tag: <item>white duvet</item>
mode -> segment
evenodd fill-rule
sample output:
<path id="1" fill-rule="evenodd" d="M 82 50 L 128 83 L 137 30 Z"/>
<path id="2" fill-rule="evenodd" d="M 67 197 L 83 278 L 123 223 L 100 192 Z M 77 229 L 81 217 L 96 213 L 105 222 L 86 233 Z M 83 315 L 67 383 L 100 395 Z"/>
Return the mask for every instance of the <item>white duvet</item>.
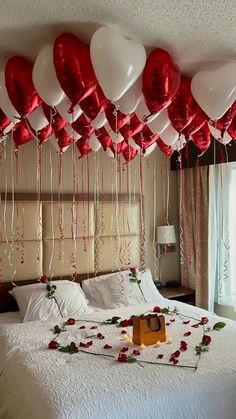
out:
<path id="1" fill-rule="evenodd" d="M 219 332 L 215 331 L 211 333 L 212 341 L 209 352 L 202 354 L 197 372 L 191 369 L 169 366 L 136 363 L 132 364 L 120 363 L 113 359 L 81 353 L 71 355 L 47 349 L 47 344 L 53 337 L 52 328 L 56 322 L 34 322 L 23 324 L 0 325 L 0 419 L 108 419 L 142 419 L 146 418 L 165 419 L 236 419 L 236 322 L 226 320 L 227 326 Z M 163 344 L 159 347 L 146 347 L 138 359 L 157 361 L 157 355 L 163 352 L 164 358 L 158 362 L 168 362 L 171 353 L 178 349 L 179 342 L 182 338 L 189 343 L 188 351 L 181 353 L 179 365 L 195 365 L 197 358 L 194 352 L 195 345 L 201 340 L 202 328 L 190 328 L 196 321 L 192 319 L 189 325 L 182 324 L 183 318 L 179 316 L 167 316 L 167 320 L 176 318 L 167 329 L 168 334 L 173 340 L 172 344 Z M 98 325 L 98 330 L 89 330 L 95 324 L 82 321 L 71 327 L 59 337 L 62 344 L 85 341 L 85 334 L 89 336 L 100 331 L 105 337 L 104 341 L 92 337 L 93 345 L 87 350 L 96 352 L 117 355 L 121 347 L 127 345 L 121 338 L 120 330 L 115 326 Z M 114 310 L 98 312 L 88 315 L 86 319 L 103 320 L 115 315 L 126 318 L 133 314 L 143 313 L 152 308 L 152 304 Z M 182 314 L 199 318 L 204 315 L 208 315 L 210 327 L 221 319 L 200 309 L 179 303 L 163 300 L 162 306 L 177 306 Z M 112 349 L 104 351 L 103 347 L 106 343 L 112 345 Z M 192 336 L 183 337 L 184 332 L 192 331 Z M 135 348 L 129 345 L 129 354 Z M 83 330 L 78 328 L 82 325 L 87 327 Z M 126 330 L 131 334 L 131 327 Z"/>

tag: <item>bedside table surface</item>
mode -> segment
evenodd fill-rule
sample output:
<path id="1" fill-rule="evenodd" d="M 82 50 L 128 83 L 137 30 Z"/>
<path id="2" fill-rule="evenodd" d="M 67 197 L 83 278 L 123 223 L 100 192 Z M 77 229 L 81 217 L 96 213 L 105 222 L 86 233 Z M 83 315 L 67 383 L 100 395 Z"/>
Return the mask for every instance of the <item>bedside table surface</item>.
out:
<path id="1" fill-rule="evenodd" d="M 181 287 L 181 286 L 179 287 L 165 287 L 159 290 L 159 291 L 163 297 L 168 298 L 176 298 L 184 296 L 189 296 L 194 294 L 196 292 L 192 289 L 190 289 L 186 287 Z"/>

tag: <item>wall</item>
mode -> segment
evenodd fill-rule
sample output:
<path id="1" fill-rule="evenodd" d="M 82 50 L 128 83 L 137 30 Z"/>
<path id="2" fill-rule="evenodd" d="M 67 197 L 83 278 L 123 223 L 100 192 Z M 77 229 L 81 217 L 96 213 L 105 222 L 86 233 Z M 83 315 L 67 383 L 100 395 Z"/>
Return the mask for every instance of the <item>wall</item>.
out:
<path id="1" fill-rule="evenodd" d="M 116 181 L 120 192 L 127 192 L 128 187 L 133 194 L 140 192 L 140 159 L 136 158 L 128 166 L 123 164 L 119 173 L 117 173 L 117 162 L 105 155 L 103 151 L 92 153 L 88 156 L 88 167 L 86 158 L 78 160 L 77 147 L 73 151 L 72 146 L 63 156 L 63 165 L 61 187 L 61 192 L 73 192 L 73 179 L 75 182 L 77 191 L 81 192 L 83 187 L 86 193 L 88 189 L 88 172 L 89 174 L 89 192 L 101 193 L 102 191 L 111 193 L 116 191 Z M 143 159 L 143 181 L 145 200 L 146 257 L 147 264 L 155 274 L 155 266 L 153 244 L 154 225 L 162 225 L 164 221 L 164 198 L 167 188 L 167 173 L 169 173 L 170 190 L 169 211 L 169 222 L 175 224 L 178 237 L 177 180 L 177 172 L 170 172 L 166 166 L 166 158 L 160 150 L 156 149 L 149 158 Z M 0 147 L 1 158 L 0 179 L 0 191 L 32 192 L 37 192 L 37 174 L 38 160 L 37 143 L 32 141 L 19 149 L 17 164 L 14 153 L 14 146 L 10 138 L 7 142 L 5 153 L 1 144 Z M 41 188 L 42 192 L 58 191 L 59 179 L 59 157 L 53 144 L 49 141 L 44 144 L 41 158 L 42 170 Z M 162 264 L 162 280 L 180 280 L 178 244 L 176 251 L 167 255 Z M 75 171 L 75 179 L 73 175 L 73 164 Z M 127 187 L 127 178 L 129 178 L 129 184 Z M 127 169 L 129 173 L 127 177 Z M 82 180 L 84 177 L 84 185 Z"/>

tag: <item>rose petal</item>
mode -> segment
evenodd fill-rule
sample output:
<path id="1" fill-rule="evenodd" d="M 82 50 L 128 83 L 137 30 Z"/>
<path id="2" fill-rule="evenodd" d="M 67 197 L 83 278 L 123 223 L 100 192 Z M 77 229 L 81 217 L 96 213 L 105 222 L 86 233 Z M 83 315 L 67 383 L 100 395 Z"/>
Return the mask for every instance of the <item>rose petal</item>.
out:
<path id="1" fill-rule="evenodd" d="M 166 323 L 166 326 L 169 326 L 170 324 L 171 323 Z"/>
<path id="2" fill-rule="evenodd" d="M 129 348 L 128 347 L 124 347 L 119 351 L 122 353 L 127 352 Z"/>
<path id="3" fill-rule="evenodd" d="M 190 320 L 186 320 L 182 321 L 182 324 L 189 324 L 190 322 Z"/>
<path id="4" fill-rule="evenodd" d="M 172 356 L 170 357 L 178 358 L 180 355 L 180 351 L 178 350 L 176 351 L 170 355 Z"/>
<path id="5" fill-rule="evenodd" d="M 104 347 L 104 349 L 111 349 L 113 347 L 111 345 L 105 344 Z"/>
<path id="6" fill-rule="evenodd" d="M 164 356 L 164 354 L 158 354 L 157 357 L 158 359 L 162 359 Z"/>
<path id="7" fill-rule="evenodd" d="M 121 333 L 122 334 L 127 334 L 127 331 L 126 330 L 122 330 Z"/>
<path id="8" fill-rule="evenodd" d="M 80 326 L 79 329 L 85 329 L 85 326 Z"/>
<path id="9" fill-rule="evenodd" d="M 175 319 L 170 319 L 171 324 L 172 323 L 175 322 Z"/>
<path id="10" fill-rule="evenodd" d="M 133 353 L 133 355 L 139 356 L 141 353 L 139 350 L 134 349 L 132 353 Z"/>
<path id="11" fill-rule="evenodd" d="M 187 331 L 189 332 L 185 332 L 183 336 L 186 337 L 190 336 L 191 335 L 191 331 Z"/>
<path id="12" fill-rule="evenodd" d="M 92 326 L 90 329 L 92 330 L 97 329 L 97 326 Z"/>

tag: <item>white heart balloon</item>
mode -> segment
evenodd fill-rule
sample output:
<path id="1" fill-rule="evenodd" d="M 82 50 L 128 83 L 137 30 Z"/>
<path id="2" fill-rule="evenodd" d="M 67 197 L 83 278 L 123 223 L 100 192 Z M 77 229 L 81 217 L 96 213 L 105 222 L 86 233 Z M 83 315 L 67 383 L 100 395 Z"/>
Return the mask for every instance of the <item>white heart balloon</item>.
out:
<path id="1" fill-rule="evenodd" d="M 107 119 L 104 111 L 102 111 L 94 120 L 92 123 L 92 125 L 95 129 L 99 129 L 103 127 L 107 122 Z"/>
<path id="2" fill-rule="evenodd" d="M 32 76 L 34 85 L 37 91 L 40 96 L 48 105 L 52 106 L 56 106 L 62 101 L 65 96 L 65 94 L 61 87 L 57 78 L 53 60 L 53 46 L 48 45 L 39 53 L 36 59 L 34 64 Z"/>
<path id="3" fill-rule="evenodd" d="M 101 27 L 96 31 L 92 37 L 90 45 L 90 53 L 93 66 L 97 79 L 103 90 L 106 97 L 112 101 L 116 101 L 120 99 L 136 81 L 141 74 L 144 68 L 146 60 L 146 52 L 142 44 L 126 39 L 115 30 L 109 27 Z"/>
<path id="4" fill-rule="evenodd" d="M 184 147 L 186 144 L 186 140 L 184 135 L 180 135 L 179 139 L 171 146 L 177 151 L 181 151 Z"/>
<path id="5" fill-rule="evenodd" d="M 75 142 L 82 137 L 82 136 L 75 131 L 71 126 L 70 124 L 67 124 L 64 129 L 65 129 L 69 136 L 71 136 L 74 140 Z"/>
<path id="6" fill-rule="evenodd" d="M 71 108 L 71 104 L 70 100 L 66 97 L 56 106 L 56 109 L 60 115 L 65 121 L 69 123 L 73 123 L 75 121 L 81 116 L 83 112 L 79 105 L 76 105 L 74 108 L 72 113 L 69 112 L 70 108 Z"/>
<path id="7" fill-rule="evenodd" d="M 149 146 L 145 151 L 143 155 L 143 157 L 147 157 L 148 156 L 154 151 L 157 146 L 157 143 L 155 142 Z"/>
<path id="8" fill-rule="evenodd" d="M 88 141 L 88 143 L 91 149 L 95 152 L 97 152 L 101 147 L 101 145 L 95 134 L 93 133 L 90 137 Z"/>
<path id="9" fill-rule="evenodd" d="M 27 116 L 28 122 L 29 120 L 30 126 L 34 129 L 32 130 L 38 131 L 42 129 L 48 125 L 48 121 L 43 111 L 43 110 L 42 106 L 37 107 L 32 113 Z"/>
<path id="10" fill-rule="evenodd" d="M 123 141 L 124 139 L 124 138 L 118 131 L 117 133 L 113 131 L 108 123 L 107 123 L 105 127 L 106 130 L 108 134 L 114 143 L 118 144 L 119 143 Z"/>
<path id="11" fill-rule="evenodd" d="M 223 144 L 228 144 L 232 139 L 230 135 L 229 135 L 227 131 L 224 132 L 223 136 L 222 138 L 221 131 L 217 129 L 210 124 L 208 124 L 209 128 L 210 131 L 214 138 L 216 139 Z"/>
<path id="12" fill-rule="evenodd" d="M 4 71 L 0 71 L 0 107 L 4 113 L 11 122 L 15 124 L 15 123 L 19 122 L 20 118 L 19 114 L 14 107 L 11 102 L 8 95 L 5 83 L 5 75 Z"/>
<path id="13" fill-rule="evenodd" d="M 10 123 L 9 124 L 3 131 L 3 135 L 6 135 L 7 134 L 13 129 L 14 125 L 12 122 Z"/>
<path id="14" fill-rule="evenodd" d="M 128 141 L 129 145 L 133 148 L 138 151 L 140 150 L 140 146 L 137 144 L 136 143 L 133 138 L 129 138 Z"/>
<path id="15" fill-rule="evenodd" d="M 140 102 L 135 112 L 140 121 L 146 120 L 145 121 L 148 123 L 152 122 L 159 114 L 160 113 L 158 113 L 151 115 L 150 116 L 150 112 L 147 107 L 143 95 L 142 96 Z"/>
<path id="16" fill-rule="evenodd" d="M 179 137 L 179 133 L 175 130 L 173 126 L 170 124 L 160 135 L 161 140 L 162 140 L 166 145 L 171 146 L 175 143 L 176 143 Z"/>
<path id="17" fill-rule="evenodd" d="M 229 63 L 216 70 L 210 71 L 200 71 L 192 78 L 191 86 L 192 94 L 199 105 L 212 120 L 216 120 L 222 117 L 231 106 L 236 99 L 236 62 L 232 63 Z"/>
<path id="18" fill-rule="evenodd" d="M 133 113 L 136 109 L 140 102 L 142 98 L 142 79 L 140 76 L 138 79 L 130 88 L 119 100 L 115 102 L 115 104 L 118 109 L 118 110 L 127 115 Z"/>
<path id="19" fill-rule="evenodd" d="M 154 120 L 151 121 L 153 122 L 147 122 L 147 124 L 151 130 L 154 134 L 160 134 L 170 125 L 170 121 L 168 116 L 168 112 L 167 109 L 163 109 Z"/>

